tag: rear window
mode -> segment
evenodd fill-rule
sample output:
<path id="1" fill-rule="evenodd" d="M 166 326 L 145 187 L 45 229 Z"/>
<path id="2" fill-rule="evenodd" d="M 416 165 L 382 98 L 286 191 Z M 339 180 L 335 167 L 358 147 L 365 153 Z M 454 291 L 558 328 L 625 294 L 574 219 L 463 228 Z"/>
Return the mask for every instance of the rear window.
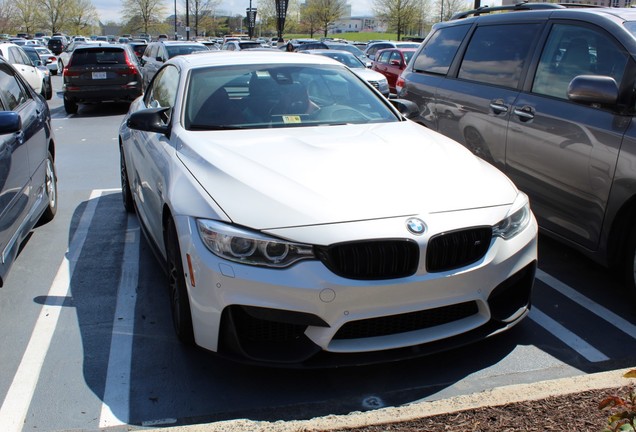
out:
<path id="1" fill-rule="evenodd" d="M 186 55 L 194 52 L 201 51 L 207 51 L 207 48 L 205 46 L 191 45 L 192 46 L 186 45 L 181 46 L 166 46 L 166 49 L 170 58 L 181 55 Z"/>
<path id="2" fill-rule="evenodd" d="M 72 66 L 92 65 L 109 64 L 126 64 L 126 57 L 124 51 L 121 49 L 105 48 L 104 49 L 94 50 L 75 50 L 72 56 L 71 63 Z"/>

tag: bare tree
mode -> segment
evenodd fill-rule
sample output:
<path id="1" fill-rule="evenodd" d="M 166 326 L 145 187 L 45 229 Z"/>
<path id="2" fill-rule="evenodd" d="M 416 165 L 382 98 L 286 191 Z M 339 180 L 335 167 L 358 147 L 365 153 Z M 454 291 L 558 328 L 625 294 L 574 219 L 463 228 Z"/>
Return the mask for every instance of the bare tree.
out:
<path id="1" fill-rule="evenodd" d="M 165 7 L 162 0 L 122 0 L 122 15 L 125 21 L 139 20 L 144 33 L 149 33 L 149 29 L 154 25 L 160 23 L 165 13 Z"/>
<path id="2" fill-rule="evenodd" d="M 469 8 L 469 4 L 468 0 L 437 0 L 437 8 L 440 12 L 438 18 L 442 21 L 446 21 L 450 19 L 452 15 L 458 12 L 465 10 Z"/>
<path id="3" fill-rule="evenodd" d="M 188 0 L 189 14 L 190 22 L 194 22 L 194 32 L 197 37 L 199 34 L 199 30 L 200 22 L 204 17 L 209 16 L 214 16 L 214 12 L 221 2 L 221 0 Z M 184 0 L 184 4 L 186 3 Z"/>
<path id="4" fill-rule="evenodd" d="M 420 8 L 422 3 L 418 0 L 374 0 L 374 11 L 377 18 L 386 22 L 390 31 L 391 30 L 397 34 L 397 39 L 400 40 L 402 35 L 406 32 L 406 30 L 413 27 L 417 22 L 421 14 Z"/>
<path id="5" fill-rule="evenodd" d="M 40 7 L 43 15 L 42 20 L 43 26 L 50 29 L 52 33 L 61 32 L 67 24 L 67 14 L 71 7 L 73 0 L 36 0 Z"/>
<path id="6" fill-rule="evenodd" d="M 16 26 L 15 21 L 16 11 L 15 4 L 15 0 L 0 0 L 0 33 L 8 33 L 13 34 Z"/>
<path id="7" fill-rule="evenodd" d="M 301 24 L 304 30 L 309 32 L 311 38 L 313 38 L 315 33 L 320 27 L 320 22 L 316 8 L 316 2 L 310 1 L 301 9 Z"/>

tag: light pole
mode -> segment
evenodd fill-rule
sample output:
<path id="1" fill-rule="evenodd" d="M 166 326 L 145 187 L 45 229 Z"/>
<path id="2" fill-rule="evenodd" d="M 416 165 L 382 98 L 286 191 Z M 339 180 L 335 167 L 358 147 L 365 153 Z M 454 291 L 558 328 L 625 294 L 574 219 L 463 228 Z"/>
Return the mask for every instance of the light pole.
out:
<path id="1" fill-rule="evenodd" d="M 174 0 L 174 39 L 176 42 L 177 38 L 177 2 L 178 1 Z"/>
<path id="2" fill-rule="evenodd" d="M 189 17 L 189 4 L 188 0 L 186 0 L 186 40 L 190 41 L 190 36 Z"/>

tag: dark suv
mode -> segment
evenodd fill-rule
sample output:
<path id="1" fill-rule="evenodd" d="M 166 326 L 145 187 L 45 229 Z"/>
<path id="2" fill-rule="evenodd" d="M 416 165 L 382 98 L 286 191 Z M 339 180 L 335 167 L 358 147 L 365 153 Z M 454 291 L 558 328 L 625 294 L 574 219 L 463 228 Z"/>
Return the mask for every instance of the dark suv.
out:
<path id="1" fill-rule="evenodd" d="M 55 55 L 59 55 L 66 48 L 66 44 L 63 38 L 61 37 L 53 37 L 48 41 L 47 45 L 48 49 L 52 51 Z"/>
<path id="2" fill-rule="evenodd" d="M 90 103 L 108 101 L 126 101 L 130 102 L 142 94 L 142 77 L 136 56 L 130 47 L 126 45 L 83 45 L 75 48 L 66 67 L 63 72 L 63 94 L 64 106 L 67 113 L 72 114 L 76 113 L 78 109 L 78 103 Z"/>
<path id="3" fill-rule="evenodd" d="M 149 43 L 146 48 L 141 59 L 141 63 L 143 72 L 144 88 L 146 87 L 159 69 L 168 59 L 180 55 L 185 55 L 200 51 L 209 51 L 206 46 L 198 42 L 180 41 L 171 41 L 166 40 L 162 41 Z"/>
<path id="4" fill-rule="evenodd" d="M 541 9 L 490 14 L 484 9 L 435 26 L 398 80 L 399 97 L 414 101 L 420 108 L 419 122 L 456 140 L 503 171 L 530 196 L 533 210 L 544 232 L 574 247 L 599 263 L 616 266 L 622 270 L 632 294 L 636 294 L 636 107 L 636 10 L 624 8 L 571 8 L 542 4 Z M 517 7 L 527 9 L 534 6 L 526 4 Z"/>

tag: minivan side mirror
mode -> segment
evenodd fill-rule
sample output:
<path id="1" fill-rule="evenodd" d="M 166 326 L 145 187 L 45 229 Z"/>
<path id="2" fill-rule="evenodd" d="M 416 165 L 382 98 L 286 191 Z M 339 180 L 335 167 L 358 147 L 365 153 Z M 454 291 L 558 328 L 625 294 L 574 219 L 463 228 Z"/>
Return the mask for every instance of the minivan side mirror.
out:
<path id="1" fill-rule="evenodd" d="M 585 75 L 581 75 L 574 78 L 569 84 L 567 92 L 568 99 L 574 102 L 588 104 L 613 105 L 617 103 L 619 93 L 618 86 L 614 78 L 607 76 Z"/>

